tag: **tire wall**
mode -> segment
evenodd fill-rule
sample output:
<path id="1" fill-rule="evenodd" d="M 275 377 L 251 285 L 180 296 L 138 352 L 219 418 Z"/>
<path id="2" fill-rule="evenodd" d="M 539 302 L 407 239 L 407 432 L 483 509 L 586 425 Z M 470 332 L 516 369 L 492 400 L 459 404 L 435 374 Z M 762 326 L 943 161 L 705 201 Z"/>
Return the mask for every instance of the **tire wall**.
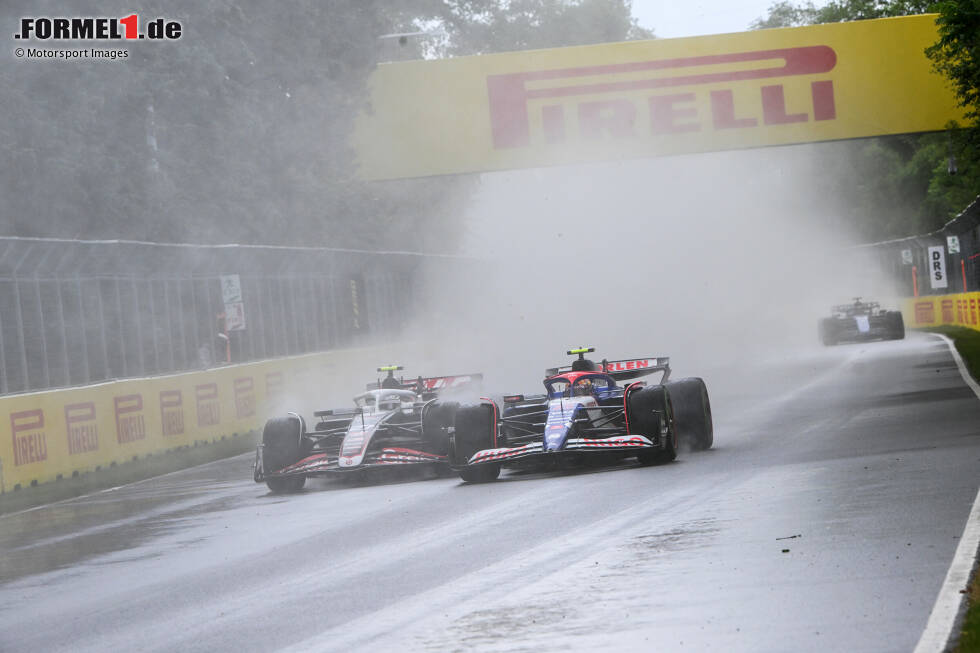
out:
<path id="1" fill-rule="evenodd" d="M 281 412 L 291 396 L 307 393 L 327 376 L 336 375 L 343 370 L 365 370 L 390 355 L 388 346 L 333 351 L 224 367 L 183 374 L 111 382 L 95 385 L 0 397 L 0 493 L 88 472 L 187 446 L 211 442 L 261 429 L 267 417 Z"/>
<path id="2" fill-rule="evenodd" d="M 902 310 L 905 323 L 907 328 L 919 328 L 946 325 L 961 326 L 980 331 L 980 292 L 961 293 L 904 299 Z"/>

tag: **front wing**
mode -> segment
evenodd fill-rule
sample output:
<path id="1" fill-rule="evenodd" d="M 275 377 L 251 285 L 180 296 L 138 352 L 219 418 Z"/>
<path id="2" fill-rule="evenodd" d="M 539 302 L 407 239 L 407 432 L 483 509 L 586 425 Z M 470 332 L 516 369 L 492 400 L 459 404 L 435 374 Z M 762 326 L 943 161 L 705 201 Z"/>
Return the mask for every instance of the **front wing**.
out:
<path id="1" fill-rule="evenodd" d="M 313 454 L 281 469 L 270 472 L 264 469 L 262 451 L 264 446 L 258 445 L 256 452 L 256 458 L 254 466 L 254 480 L 261 483 L 268 477 L 304 476 L 335 473 L 346 473 L 367 468 L 388 467 L 403 465 L 440 463 L 447 463 L 446 456 L 405 448 L 391 447 L 383 449 L 380 453 L 365 457 L 364 462 L 354 467 L 339 467 L 339 458 L 336 454 L 322 453 Z"/>
<path id="2" fill-rule="evenodd" d="M 633 452 L 645 449 L 660 449 L 662 445 L 656 439 L 652 440 L 645 436 L 634 434 L 595 439 L 585 438 L 572 438 L 567 441 L 565 447 L 557 451 L 544 451 L 542 442 L 538 441 L 515 447 L 508 447 L 482 450 L 475 453 L 469 458 L 465 466 L 478 465 L 488 463 L 506 463 L 519 460 L 539 459 L 543 461 L 554 460 L 563 457 L 563 454 L 583 454 L 614 451 L 625 452 Z"/>

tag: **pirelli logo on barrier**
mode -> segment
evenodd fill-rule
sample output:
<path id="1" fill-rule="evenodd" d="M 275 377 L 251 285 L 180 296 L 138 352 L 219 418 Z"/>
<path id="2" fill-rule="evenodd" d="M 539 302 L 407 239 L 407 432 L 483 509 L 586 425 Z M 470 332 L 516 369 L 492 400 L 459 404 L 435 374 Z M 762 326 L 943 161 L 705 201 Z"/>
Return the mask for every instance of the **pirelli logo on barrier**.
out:
<path id="1" fill-rule="evenodd" d="M 931 300 L 915 302 L 914 310 L 915 322 L 917 324 L 924 324 L 929 325 L 936 322 L 935 307 L 934 302 Z"/>
<path id="2" fill-rule="evenodd" d="M 950 120 L 964 118 L 948 85 L 932 68 L 922 51 L 938 39 L 934 15 L 914 16 L 690 38 L 626 42 L 378 65 L 371 79 L 371 109 L 359 118 L 354 141 L 364 178 L 381 179 L 534 167 L 942 130 Z"/>
<path id="3" fill-rule="evenodd" d="M 942 322 L 945 323 L 951 324 L 955 322 L 954 307 L 954 303 L 952 299 L 943 299 L 940 303 L 941 306 Z"/>
<path id="4" fill-rule="evenodd" d="M 13 441 L 14 461 L 15 466 L 43 462 L 48 459 L 48 451 L 45 431 L 44 430 L 45 422 L 43 410 L 38 409 L 10 413 L 10 424 Z"/>
<path id="5" fill-rule="evenodd" d="M 569 126 L 576 123 L 579 140 L 597 140 L 605 138 L 634 139 L 639 137 L 710 130 L 753 129 L 763 126 L 836 119 L 833 80 L 823 79 L 810 82 L 810 97 L 805 111 L 788 112 L 784 83 L 762 84 L 750 110 L 736 105 L 735 92 L 730 88 L 707 90 L 706 85 L 829 73 L 835 66 L 838 58 L 831 46 L 814 46 L 540 71 L 489 76 L 487 80 L 493 145 L 496 149 L 531 146 L 531 106 L 540 112 L 541 141 L 549 145 L 570 141 Z M 699 98 L 711 107 L 704 117 L 696 109 Z M 642 92 L 640 98 L 628 94 Z M 762 119 L 754 118 L 761 111 Z"/>
<path id="6" fill-rule="evenodd" d="M 146 438 L 146 429 L 143 411 L 143 400 L 141 394 L 131 394 L 114 397 L 115 417 L 117 436 L 117 441 L 122 444 L 138 441 Z"/>
<path id="7" fill-rule="evenodd" d="M 184 434 L 185 430 L 182 392 L 179 390 L 164 390 L 159 393 L 160 409 L 161 415 L 162 433 L 164 437 L 171 437 Z"/>
<path id="8" fill-rule="evenodd" d="M 93 452 L 99 449 L 95 402 L 83 402 L 81 403 L 66 404 L 64 408 L 65 421 L 67 433 L 68 449 L 70 455 Z"/>
<path id="9" fill-rule="evenodd" d="M 271 400 L 281 397 L 284 391 L 283 380 L 283 374 L 280 370 L 276 372 L 269 372 L 265 374 L 265 381 L 266 397 Z"/>
<path id="10" fill-rule="evenodd" d="M 220 414 L 220 404 L 218 387 L 217 383 L 209 383 L 195 386 L 195 392 L 197 415 L 197 425 L 200 427 L 212 426 L 220 424 L 221 419 Z"/>
<path id="11" fill-rule="evenodd" d="M 234 394 L 236 410 L 236 417 L 240 419 L 255 415 L 256 403 L 254 388 L 254 382 L 252 377 L 243 377 L 234 379 Z"/>

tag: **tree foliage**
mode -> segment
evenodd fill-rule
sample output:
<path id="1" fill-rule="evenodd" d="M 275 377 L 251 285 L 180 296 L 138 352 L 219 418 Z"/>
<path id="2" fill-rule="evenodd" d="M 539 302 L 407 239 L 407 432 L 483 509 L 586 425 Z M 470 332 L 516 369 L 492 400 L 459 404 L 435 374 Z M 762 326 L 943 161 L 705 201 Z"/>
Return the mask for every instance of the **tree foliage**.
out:
<path id="1" fill-rule="evenodd" d="M 951 80 L 960 103 L 966 110 L 975 128 L 980 122 L 980 3 L 976 0 L 949 0 L 938 4 L 939 15 L 937 22 L 939 29 L 939 41 L 925 51 L 932 61 L 936 70 Z"/>
<path id="2" fill-rule="evenodd" d="M 930 12 L 936 4 L 935 0 L 834 0 L 817 8 L 812 1 L 797 4 L 782 0 L 771 5 L 766 17 L 758 19 L 751 24 L 750 29 L 789 27 L 827 23 L 843 22 L 910 15 L 926 13 Z"/>
<path id="3" fill-rule="evenodd" d="M 968 205 L 980 191 L 980 162 L 971 132 L 951 128 L 945 133 L 891 136 L 820 146 L 818 151 L 825 164 L 829 192 L 838 198 L 843 213 L 858 234 L 869 240 L 880 240 L 923 233 L 936 229 Z M 771 5 L 767 16 L 752 23 L 753 28 L 787 27 L 918 14 L 938 10 L 945 12 L 940 20 L 941 34 L 948 5 L 977 6 L 976 1 L 939 3 L 920 0 L 834 0 L 818 8 L 811 2 L 796 4 L 783 0 Z M 938 69 L 955 81 L 954 67 L 957 71 L 964 60 L 949 55 L 971 42 L 976 53 L 978 18 L 974 14 L 972 24 L 966 15 L 953 20 L 949 39 L 928 50 L 932 58 L 943 57 L 944 64 L 935 64 Z M 960 95 L 976 106 L 980 67 L 962 77 L 965 92 L 973 91 L 973 95 Z M 949 174 L 953 165 L 957 174 Z"/>
<path id="4" fill-rule="evenodd" d="M 5 200 L 0 235 L 114 238 L 163 241 L 271 243 L 406 249 L 449 248 L 472 180 L 457 178 L 365 183 L 358 181 L 355 155 L 346 144 L 356 116 L 367 106 L 366 81 L 377 61 L 433 52 L 459 54 L 598 42 L 650 35 L 635 27 L 627 0 L 295 0 L 284 4 L 253 0 L 147 0 L 138 7 L 141 18 L 161 17 L 182 22 L 184 31 L 179 41 L 122 43 L 131 55 L 121 61 L 18 61 L 9 51 L 0 72 L 0 138 L 5 146 L 0 185 Z M 126 16 L 134 11 L 124 0 L 11 0 L 0 4 L 0 24 L 14 26 L 25 16 Z M 389 39 L 384 36 L 398 31 L 434 31 L 445 35 L 436 39 Z M 38 47 L 74 47 L 48 42 L 31 44 Z"/>

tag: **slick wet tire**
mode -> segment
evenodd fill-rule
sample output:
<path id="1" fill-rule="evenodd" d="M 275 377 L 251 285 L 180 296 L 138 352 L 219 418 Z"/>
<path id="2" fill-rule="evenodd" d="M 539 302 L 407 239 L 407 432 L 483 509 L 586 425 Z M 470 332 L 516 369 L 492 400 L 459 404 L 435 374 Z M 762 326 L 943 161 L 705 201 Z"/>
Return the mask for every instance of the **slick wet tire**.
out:
<path id="1" fill-rule="evenodd" d="M 302 459 L 307 452 L 308 446 L 302 439 L 302 424 L 296 417 L 288 416 L 268 420 L 263 431 L 263 470 L 267 476 L 266 483 L 272 492 L 295 492 L 302 488 L 305 483 L 305 476 L 290 477 L 272 477 L 268 476 Z"/>
<path id="2" fill-rule="evenodd" d="M 493 404 L 484 403 L 482 404 L 460 406 L 455 415 L 455 424 L 451 462 L 455 465 L 464 465 L 472 455 L 479 451 L 495 447 L 496 411 Z"/>
<path id="3" fill-rule="evenodd" d="M 710 402 L 706 386 L 703 380 L 697 377 L 691 377 L 669 382 L 667 386 L 669 390 L 678 442 L 679 447 L 683 450 L 699 451 L 709 449 L 713 444 L 713 426 Z"/>
<path id="4" fill-rule="evenodd" d="M 662 449 L 641 451 L 637 455 L 639 462 L 644 465 L 660 464 L 673 461 L 677 454 L 677 435 L 674 423 L 671 395 L 666 386 L 659 385 L 642 388 L 629 394 L 628 403 L 629 432 L 665 441 Z M 662 424 L 666 424 L 666 435 L 662 431 Z"/>
<path id="5" fill-rule="evenodd" d="M 454 432 L 450 446 L 450 459 L 452 464 L 461 467 L 458 471 L 461 480 L 470 483 L 481 483 L 493 481 L 500 475 L 500 465 L 483 465 L 475 467 L 463 467 L 474 453 L 479 451 L 492 448 L 496 445 L 496 406 L 488 403 L 483 404 L 462 406 L 456 411 Z"/>
<path id="6" fill-rule="evenodd" d="M 905 335 L 905 327 L 902 313 L 897 311 L 888 313 L 888 329 L 889 339 L 897 340 L 904 339 Z"/>
<path id="7" fill-rule="evenodd" d="M 303 488 L 306 480 L 306 476 L 286 476 L 284 477 L 266 477 L 266 483 L 272 493 L 278 494 L 285 493 L 292 493 L 297 492 Z"/>
<path id="8" fill-rule="evenodd" d="M 462 480 L 468 483 L 484 483 L 496 480 L 499 476 L 501 469 L 500 465 L 489 464 L 479 466 L 466 468 L 459 470 L 459 475 Z"/>
<path id="9" fill-rule="evenodd" d="M 454 426 L 456 414 L 459 407 L 458 402 L 444 402 L 436 401 L 428 404 L 423 408 L 421 416 L 421 427 L 423 448 L 426 452 L 441 456 L 447 456 L 449 447 L 450 428 Z"/>

